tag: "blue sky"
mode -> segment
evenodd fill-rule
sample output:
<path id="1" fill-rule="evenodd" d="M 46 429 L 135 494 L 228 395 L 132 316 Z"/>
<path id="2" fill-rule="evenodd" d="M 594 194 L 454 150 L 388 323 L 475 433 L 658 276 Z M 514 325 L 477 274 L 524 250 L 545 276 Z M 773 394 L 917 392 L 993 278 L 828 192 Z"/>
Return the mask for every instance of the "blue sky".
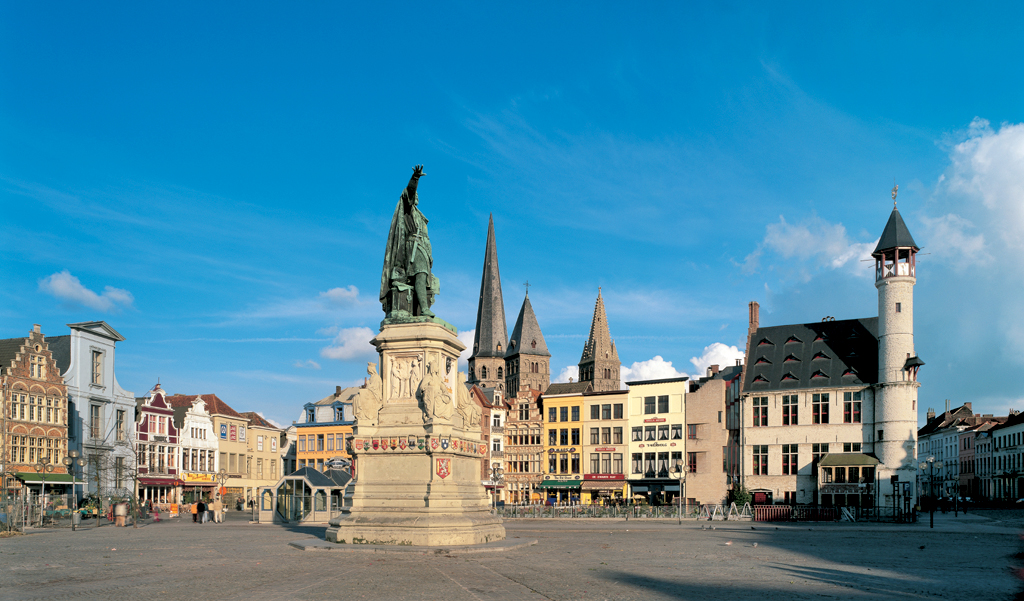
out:
<path id="1" fill-rule="evenodd" d="M 4 2 L 0 10 L 0 199 L 6 228 L 0 240 L 0 337 L 22 336 L 37 322 L 51 335 L 65 334 L 65 323 L 104 319 L 123 334 L 116 371 L 121 385 L 141 396 L 159 379 L 173 393 L 215 393 L 238 410 L 256 410 L 283 424 L 295 420 L 302 404 L 361 381 L 371 348 L 365 344 L 382 317 L 376 294 L 390 215 L 414 163 L 427 165 L 420 191 L 443 289 L 434 310 L 468 336 L 473 328 L 488 215 L 494 215 L 509 330 L 521 305 L 525 282 L 551 350 L 553 374 L 568 377 L 579 358 L 599 285 L 628 378 L 691 373 L 743 351 L 748 300 L 760 301 L 764 325 L 876 315 L 876 295 L 866 257 L 888 218 L 893 179 L 900 183 L 899 207 L 922 250 L 916 294 L 917 351 L 923 359 L 920 410 L 971 401 L 978 412 L 1024 409 L 1024 392 L 1014 376 L 1024 365 L 1024 123 L 1024 8 L 1018 3 L 822 4 L 693 4 L 541 3 L 490 8 L 475 3 L 366 5 L 273 3 L 50 5 Z"/>

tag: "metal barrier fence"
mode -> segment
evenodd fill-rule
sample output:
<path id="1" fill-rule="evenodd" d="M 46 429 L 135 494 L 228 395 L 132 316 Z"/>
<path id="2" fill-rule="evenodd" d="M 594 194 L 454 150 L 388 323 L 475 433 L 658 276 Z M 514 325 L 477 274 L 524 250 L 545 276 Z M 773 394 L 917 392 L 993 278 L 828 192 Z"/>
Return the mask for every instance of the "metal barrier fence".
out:
<path id="1" fill-rule="evenodd" d="M 749 504 L 738 509 L 735 504 L 727 507 L 723 505 L 685 505 L 681 512 L 678 506 L 621 505 L 617 506 L 583 505 L 554 505 L 532 504 L 530 505 L 507 505 L 497 509 L 498 515 L 505 519 L 546 518 L 604 518 L 633 519 L 674 519 L 678 517 L 691 520 L 699 519 L 710 520 L 749 520 L 752 516 Z"/>
<path id="2" fill-rule="evenodd" d="M 95 527 L 115 522 L 112 507 L 116 503 L 130 503 L 128 515 L 142 519 L 147 517 L 145 511 L 130 497 L 107 495 L 101 499 L 96 497 L 81 499 L 76 504 L 72 495 L 46 493 L 42 498 L 36 491 L 24 490 L 14 494 L 0 495 L 0 530 L 10 530 L 23 531 L 27 528 L 71 528 L 75 513 L 78 515 L 76 527 L 81 528 Z"/>

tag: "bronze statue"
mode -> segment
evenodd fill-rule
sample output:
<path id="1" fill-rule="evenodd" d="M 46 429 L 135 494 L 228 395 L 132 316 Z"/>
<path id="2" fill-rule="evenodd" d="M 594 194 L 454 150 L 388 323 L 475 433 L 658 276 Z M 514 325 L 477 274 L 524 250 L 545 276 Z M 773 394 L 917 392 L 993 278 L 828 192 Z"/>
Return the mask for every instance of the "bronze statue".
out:
<path id="1" fill-rule="evenodd" d="M 380 299 L 387 318 L 405 318 L 414 316 L 435 317 L 430 309 L 435 295 L 439 293 L 439 281 L 432 273 L 432 252 L 427 228 L 428 220 L 419 209 L 417 189 L 419 178 L 425 175 L 422 165 L 415 165 L 413 174 L 396 207 L 389 232 L 381 280 Z"/>

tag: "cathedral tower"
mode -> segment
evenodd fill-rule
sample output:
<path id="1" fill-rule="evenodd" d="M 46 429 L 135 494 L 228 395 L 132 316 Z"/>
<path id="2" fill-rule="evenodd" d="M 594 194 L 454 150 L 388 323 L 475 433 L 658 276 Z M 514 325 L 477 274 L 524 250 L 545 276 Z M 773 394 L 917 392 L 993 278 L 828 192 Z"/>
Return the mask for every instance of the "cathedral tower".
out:
<path id="1" fill-rule="evenodd" d="M 878 355 L 879 367 L 875 409 L 874 432 L 866 433 L 874 442 L 874 452 L 879 461 L 877 480 L 881 495 L 878 500 L 891 508 L 893 501 L 893 484 L 889 481 L 894 475 L 900 482 L 909 482 L 911 499 L 917 496 L 913 489 L 916 472 L 917 395 L 918 391 L 917 370 L 924 364 L 916 355 L 914 347 L 913 308 L 913 288 L 916 282 L 916 255 L 919 250 L 895 205 L 873 254 L 876 266 L 876 286 L 878 293 Z"/>
<path id="2" fill-rule="evenodd" d="M 526 387 L 542 391 L 546 390 L 550 383 L 550 356 L 527 293 L 508 344 L 508 349 L 505 355 L 506 374 L 505 379 L 507 396 L 514 398 L 521 388 Z"/>
<path id="3" fill-rule="evenodd" d="M 594 392 L 620 390 L 620 362 L 614 342 L 611 337 L 600 287 L 596 302 L 589 337 L 586 343 L 578 366 L 580 382 L 591 381 Z"/>
<path id="4" fill-rule="evenodd" d="M 493 215 L 489 221 L 472 356 L 468 360 L 468 383 L 478 385 L 482 388 L 495 388 L 504 391 L 504 374 L 507 333 L 493 222 Z"/>

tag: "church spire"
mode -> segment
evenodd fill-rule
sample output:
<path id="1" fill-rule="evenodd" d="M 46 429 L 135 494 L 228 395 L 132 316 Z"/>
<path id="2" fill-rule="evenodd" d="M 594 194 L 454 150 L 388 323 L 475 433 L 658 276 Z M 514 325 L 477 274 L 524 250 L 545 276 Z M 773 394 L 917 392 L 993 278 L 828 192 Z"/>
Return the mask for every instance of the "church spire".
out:
<path id="1" fill-rule="evenodd" d="M 496 246 L 493 215 L 489 220 L 479 299 L 473 350 L 469 363 L 470 371 L 468 380 L 472 383 L 478 383 L 483 387 L 501 387 L 502 379 L 500 367 L 503 367 L 507 340 L 507 332 Z"/>
<path id="2" fill-rule="evenodd" d="M 532 306 L 529 296 L 525 296 L 522 306 L 508 344 L 508 349 L 505 356 L 506 372 L 506 383 L 508 394 L 514 395 L 524 387 L 544 391 L 550 383 L 550 354 Z"/>
<path id="3" fill-rule="evenodd" d="M 620 362 L 615 344 L 610 335 L 601 288 L 596 301 L 589 337 L 584 347 L 579 364 L 579 381 L 589 381 L 593 383 L 593 389 L 597 391 L 618 390 L 620 383 Z"/>

